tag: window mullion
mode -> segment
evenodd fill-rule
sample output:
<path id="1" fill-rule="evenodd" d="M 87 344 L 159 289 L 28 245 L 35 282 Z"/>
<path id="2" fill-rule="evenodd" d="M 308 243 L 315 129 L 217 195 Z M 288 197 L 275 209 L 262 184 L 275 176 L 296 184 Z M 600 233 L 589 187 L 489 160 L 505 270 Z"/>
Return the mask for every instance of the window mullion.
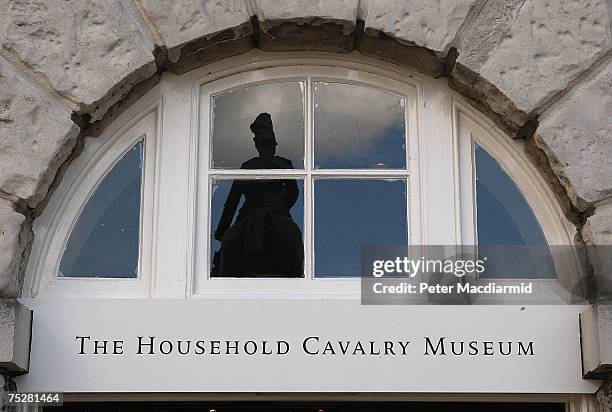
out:
<path id="1" fill-rule="evenodd" d="M 314 265 L 314 242 L 313 238 L 314 230 L 314 210 L 313 187 L 312 177 L 313 157 L 313 133 L 314 129 L 312 83 L 312 77 L 308 76 L 306 83 L 305 127 L 305 137 L 304 142 L 305 146 L 304 155 L 304 159 L 306 174 L 304 185 L 304 275 L 305 279 L 313 279 L 314 275 L 313 271 Z"/>
<path id="2" fill-rule="evenodd" d="M 454 245 L 458 243 L 456 227 L 455 198 L 455 182 L 454 171 L 455 157 L 453 141 L 452 106 L 452 100 L 450 96 L 433 87 L 425 87 L 423 91 L 423 99 L 428 104 L 420 104 L 421 115 L 419 120 L 421 137 L 428 139 L 423 148 L 422 159 L 424 176 L 421 176 L 424 200 L 423 210 L 424 218 L 424 240 L 426 244 L 435 245 Z"/>
<path id="3" fill-rule="evenodd" d="M 386 179 L 405 178 L 411 174 L 408 171 L 395 169 L 382 170 L 360 169 L 328 169 L 324 170 L 313 170 L 310 174 L 317 178 L 361 178 Z"/>
<path id="4" fill-rule="evenodd" d="M 213 170 L 208 173 L 212 178 L 227 179 L 257 178 L 286 178 L 287 176 L 300 177 L 305 177 L 305 170 L 287 169 L 246 169 L 224 170 Z"/>

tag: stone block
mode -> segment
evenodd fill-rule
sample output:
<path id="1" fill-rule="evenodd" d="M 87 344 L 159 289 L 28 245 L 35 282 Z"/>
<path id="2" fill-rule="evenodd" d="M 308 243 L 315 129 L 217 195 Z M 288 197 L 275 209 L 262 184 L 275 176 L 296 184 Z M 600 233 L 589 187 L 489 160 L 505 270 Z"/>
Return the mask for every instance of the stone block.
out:
<path id="1" fill-rule="evenodd" d="M 514 103 L 493 84 L 484 79 L 475 72 L 460 63 L 456 62 L 449 77 L 449 85 L 463 95 L 471 100 L 474 105 L 481 111 L 489 115 L 498 125 L 498 126 L 511 135 L 515 135 L 521 126 L 527 123 L 529 119 L 527 114 L 517 109 Z"/>
<path id="2" fill-rule="evenodd" d="M 583 228 L 582 233 L 583 237 L 588 244 L 597 245 L 603 245 L 612 246 L 612 204 L 608 204 L 604 205 L 601 205 L 596 208 L 593 214 L 588 218 L 586 223 Z"/>
<path id="3" fill-rule="evenodd" d="M 383 33 L 378 33 L 375 35 L 364 34 L 359 40 L 358 45 L 358 50 L 366 56 L 370 56 L 409 68 L 436 78 L 440 77 L 443 73 L 445 64 L 445 59 L 437 53 L 422 47 L 401 43 L 396 39 L 389 36 Z"/>
<path id="4" fill-rule="evenodd" d="M 358 13 L 358 0 L 325 1 L 319 0 L 311 0 L 305 1 L 293 0 L 282 2 L 271 0 L 253 0 L 253 13 L 257 17 L 259 26 L 259 47 L 264 50 L 275 51 L 294 51 L 307 50 L 337 52 L 351 52 L 355 44 L 354 31 Z"/>
<path id="5" fill-rule="evenodd" d="M 612 195 L 612 168 L 609 163 L 612 158 L 612 61 L 605 66 L 591 79 L 576 87 L 561 100 L 542 115 L 539 127 L 536 132 L 536 142 L 548 155 L 553 169 L 564 184 L 573 203 L 581 209 L 586 209 L 589 203 L 599 202 Z"/>
<path id="6" fill-rule="evenodd" d="M 266 28 L 266 31 L 261 31 L 259 37 L 259 48 L 266 51 L 320 51 L 338 53 L 346 53 L 353 50 L 355 42 L 352 33 L 349 35 L 344 34 L 346 30 L 344 26 L 335 22 L 317 22 L 317 25 L 292 22 L 283 22 Z"/>
<path id="7" fill-rule="evenodd" d="M 582 355 L 583 375 L 586 378 L 596 378 L 603 377 L 607 374 L 612 373 L 612 305 L 593 305 L 580 314 L 580 326 Z"/>
<path id="8" fill-rule="evenodd" d="M 53 101 L 38 89 L 34 87 L 11 66 L 7 61 L 0 57 L 0 88 L 3 92 L 0 96 L 0 191 L 26 201 L 30 207 L 35 207 L 46 194 L 59 166 L 64 162 L 75 144 L 79 129 L 71 120 L 71 110 Z"/>
<path id="9" fill-rule="evenodd" d="M 474 72 L 493 85 L 513 102 L 517 109 L 525 113 L 539 112 L 551 98 L 567 89 L 576 78 L 610 50 L 611 44 L 609 11 L 605 0 L 568 0 L 552 1 L 530 0 L 494 0 L 487 3 L 458 46 L 459 56 L 457 62 Z"/>
<path id="10" fill-rule="evenodd" d="M 612 204 L 601 205 L 596 208 L 594 214 L 588 218 L 586 223 L 582 229 L 582 236 L 587 244 L 588 257 L 593 269 L 596 292 L 595 299 L 599 302 L 603 302 L 612 303 Z"/>
<path id="11" fill-rule="evenodd" d="M 252 50 L 253 46 L 252 40 L 250 36 L 237 38 L 233 30 L 227 30 L 209 38 L 203 38 L 188 44 L 180 48 L 180 55 L 175 56 L 174 60 L 170 65 L 173 72 L 180 75 L 191 70 L 196 69 L 222 59 L 242 54 Z"/>
<path id="12" fill-rule="evenodd" d="M 25 216 L 15 211 L 7 201 L 0 199 L 0 298 L 13 297 L 18 297 L 20 292 L 19 280 L 18 275 L 20 263 L 25 246 L 25 237 L 23 233 L 25 220 Z"/>
<path id="13" fill-rule="evenodd" d="M 181 48 L 188 43 L 200 40 L 210 40 L 215 37 L 217 42 L 225 42 L 243 38 L 251 34 L 250 15 L 245 0 L 210 1 L 206 0 L 165 1 L 151 0 L 137 0 L 140 7 L 143 12 L 159 34 L 168 50 L 168 56 L 172 62 L 177 62 L 181 54 Z M 209 46 L 212 42 L 205 42 Z"/>
<path id="14" fill-rule="evenodd" d="M 337 0 L 333 1 L 315 0 L 289 0 L 281 2 L 274 0 L 253 0 L 254 9 L 253 11 L 264 31 L 279 24 L 284 21 L 290 21 L 300 23 L 309 23 L 315 25 L 319 22 L 336 22 L 342 25 L 346 28 L 345 34 L 351 34 L 357 20 L 359 0 Z"/>
<path id="15" fill-rule="evenodd" d="M 516 18 L 526 0 L 510 0 L 500 1 L 494 0 L 486 2 L 476 17 L 474 23 L 470 24 L 457 46 L 460 53 L 457 61 L 467 68 L 477 73 L 481 70 L 489 57 L 501 42 L 503 37 L 508 31 L 510 27 Z"/>
<path id="16" fill-rule="evenodd" d="M 79 110 L 91 114 L 93 121 L 101 118 L 108 108 L 127 94 L 133 85 L 157 72 L 153 54 L 154 44 L 142 31 L 130 8 L 120 0 L 97 1 L 79 0 L 13 0 L 4 19 L 4 32 L 3 45 L 36 73 L 49 82 L 50 86 L 79 106 Z"/>
<path id="17" fill-rule="evenodd" d="M 16 375 L 28 372 L 32 319 L 32 311 L 14 299 L 2 299 L 0 302 L 0 371 L 10 375 Z"/>
<path id="18" fill-rule="evenodd" d="M 475 4 L 476 0 L 443 0 L 439 1 L 407 0 L 364 0 L 361 5 L 360 18 L 364 20 L 366 33 L 371 32 L 381 32 L 405 42 L 426 48 L 436 52 L 446 52 L 455 38 L 459 29 L 465 20 L 471 7 Z"/>

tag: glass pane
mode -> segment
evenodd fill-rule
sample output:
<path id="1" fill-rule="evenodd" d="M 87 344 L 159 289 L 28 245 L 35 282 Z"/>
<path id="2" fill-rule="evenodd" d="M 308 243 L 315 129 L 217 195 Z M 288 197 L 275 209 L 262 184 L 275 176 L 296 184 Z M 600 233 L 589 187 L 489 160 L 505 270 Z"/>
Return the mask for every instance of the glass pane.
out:
<path id="1" fill-rule="evenodd" d="M 406 146 L 404 108 L 404 99 L 383 91 L 365 87 L 347 84 L 314 82 L 314 125 L 315 169 L 364 169 L 381 168 L 402 169 L 406 167 Z"/>
<path id="2" fill-rule="evenodd" d="M 556 276 L 546 240 L 538 221 L 523 195 L 510 177 L 493 157 L 480 146 L 475 145 L 477 209 L 477 226 L 479 254 L 488 258 L 484 277 L 551 278 Z"/>
<path id="3" fill-rule="evenodd" d="M 125 154 L 108 173 L 100 183 L 85 205 L 70 236 L 60 263 L 59 276 L 70 277 L 92 277 L 133 278 L 137 277 L 139 242 L 143 144 L 141 140 Z"/>
<path id="4" fill-rule="evenodd" d="M 407 186 L 405 180 L 343 179 L 321 179 L 315 181 L 314 193 L 315 205 L 315 230 L 314 234 L 315 250 L 315 275 L 325 277 L 329 276 L 340 277 L 361 275 L 361 247 L 367 245 L 407 245 Z"/>
<path id="5" fill-rule="evenodd" d="M 249 180 L 212 180 L 211 241 L 212 249 L 211 277 L 303 277 L 303 225 L 304 219 L 303 180 L 282 179 L 251 179 Z"/>
<path id="6" fill-rule="evenodd" d="M 256 148 L 254 137 L 258 137 L 264 151 L 268 151 L 271 145 L 276 149 L 276 155 L 291 161 L 293 166 L 280 163 L 281 167 L 272 167 L 267 164 L 258 164 L 251 168 L 304 168 L 304 84 L 300 82 L 285 82 L 252 86 L 226 92 L 212 98 L 212 167 L 220 169 L 240 168 L 243 163 L 257 156 L 260 150 Z M 269 113 L 272 123 L 260 121 L 251 127 L 261 113 Z"/>

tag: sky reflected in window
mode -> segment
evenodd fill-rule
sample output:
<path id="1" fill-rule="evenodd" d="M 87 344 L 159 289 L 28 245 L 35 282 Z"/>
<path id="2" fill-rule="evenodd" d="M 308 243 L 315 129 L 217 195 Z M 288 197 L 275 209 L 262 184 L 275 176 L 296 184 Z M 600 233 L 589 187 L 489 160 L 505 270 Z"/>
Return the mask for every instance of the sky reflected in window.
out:
<path id="1" fill-rule="evenodd" d="M 344 277 L 361 275 L 361 247 L 365 245 L 407 245 L 407 186 L 405 180 L 352 179 L 322 179 L 314 181 L 315 221 L 314 243 L 315 247 L 315 275 L 321 277 Z"/>
<path id="2" fill-rule="evenodd" d="M 477 144 L 475 148 L 477 208 L 477 226 L 479 254 L 488 257 L 487 270 L 482 276 L 500 278 L 552 278 L 556 276 L 549 249 L 541 228 L 532 210 L 521 192 L 511 178 L 494 158 Z"/>
<path id="3" fill-rule="evenodd" d="M 293 168 L 304 169 L 304 84 L 300 82 L 284 82 L 251 86 L 229 91 L 214 97 L 212 101 L 212 168 L 221 169 L 239 168 L 243 162 L 257 155 L 250 126 L 260 113 L 265 112 L 270 114 L 272 120 L 277 143 L 277 155 L 289 159 L 293 164 Z"/>
<path id="4" fill-rule="evenodd" d="M 70 236 L 60 263 L 59 276 L 68 277 L 90 277 L 133 278 L 137 277 L 139 242 L 140 214 L 142 170 L 143 142 L 140 141 L 124 155 L 108 173 L 95 190 L 82 211 Z"/>
<path id="5" fill-rule="evenodd" d="M 314 82 L 314 126 L 315 168 L 320 169 L 402 169 L 406 168 L 405 141 L 404 99 L 380 90 L 349 84 Z"/>

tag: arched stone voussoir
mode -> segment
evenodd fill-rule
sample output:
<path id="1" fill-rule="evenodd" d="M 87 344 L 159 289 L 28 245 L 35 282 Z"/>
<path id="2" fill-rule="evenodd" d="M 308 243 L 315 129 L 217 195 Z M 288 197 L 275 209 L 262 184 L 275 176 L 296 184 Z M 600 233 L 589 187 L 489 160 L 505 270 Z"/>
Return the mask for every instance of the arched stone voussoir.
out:
<path id="1" fill-rule="evenodd" d="M 209 2 L 202 0 L 189 0 L 181 2 L 159 2 L 151 0 L 136 0 L 144 18 L 158 35 L 159 45 L 167 49 L 171 69 L 179 74 L 217 60 L 242 53 L 254 47 L 269 51 L 318 51 L 346 53 L 358 50 L 363 54 L 383 59 L 437 77 L 443 74 L 446 56 L 469 12 L 478 1 L 473 0 L 447 1 L 437 7 L 423 1 L 401 2 L 397 1 L 383 2 L 371 0 L 302 1 L 244 0 L 229 0 L 222 2 Z"/>
<path id="2" fill-rule="evenodd" d="M 109 107 L 123 97 L 137 83 L 153 75 L 157 70 L 153 53 L 155 45 L 141 25 L 131 4 L 119 0 L 97 1 L 73 0 L 13 0 L 3 19 L 4 27 L 3 47 L 9 51 L 60 94 L 76 104 L 76 110 L 90 115 L 93 120 L 101 118 Z"/>
<path id="3" fill-rule="evenodd" d="M 21 262 L 28 240 L 25 216 L 15 211 L 10 203 L 0 197 L 0 298 L 10 298 L 19 297 L 20 291 L 19 277 L 18 275 Z"/>
<path id="4" fill-rule="evenodd" d="M 454 56 L 448 54 L 463 27 L 469 23 L 468 15 L 476 9 L 479 3 L 475 0 L 454 0 L 435 2 L 416 0 L 405 1 L 401 0 L 378 1 L 374 0 L 362 0 L 360 4 L 359 17 L 364 23 L 364 34 L 358 42 L 358 48 L 361 53 L 413 69 L 436 78 L 447 74 L 448 67 L 452 67 Z"/>
<path id="5" fill-rule="evenodd" d="M 67 158 L 74 146 L 79 132 L 79 127 L 71 121 L 71 110 L 53 101 L 39 89 L 33 86 L 7 61 L 0 56 L 0 89 L 2 93 L 0 100 L 0 192 L 23 201 L 33 209 L 45 197 L 59 167 Z"/>
<path id="6" fill-rule="evenodd" d="M 536 143 L 548 155 L 552 168 L 559 177 L 573 203 L 581 210 L 585 210 L 592 204 L 612 201 L 612 168 L 610 164 L 612 157 L 612 58 L 590 79 L 572 89 L 569 93 L 547 110 L 541 117 L 540 124 L 535 135 Z M 609 223 L 612 232 L 612 219 Z"/>
<path id="7" fill-rule="evenodd" d="M 159 35 L 159 44 L 167 50 L 171 70 L 179 74 L 221 59 L 243 53 L 255 47 L 268 51 L 290 51 L 301 50 L 339 52 L 351 52 L 354 48 L 355 40 L 354 35 L 358 14 L 358 0 L 318 1 L 293 1 L 281 2 L 265 0 L 229 0 L 222 2 L 210 2 L 202 0 L 189 0 L 181 2 L 160 2 L 149 0 L 137 0 L 139 8 L 145 19 Z"/>
<path id="8" fill-rule="evenodd" d="M 252 0 L 253 13 L 257 19 L 258 29 L 257 46 L 263 50 L 276 51 L 310 50 L 336 52 L 349 52 L 353 50 L 355 45 L 355 29 L 358 18 L 359 0 L 311 1 L 290 0 L 283 2 L 272 0 Z"/>
<path id="9" fill-rule="evenodd" d="M 605 0 L 567 0 L 553 1 L 531 0 L 493 0 L 486 2 L 457 45 L 458 53 L 457 64 L 451 76 L 454 85 L 474 88 L 473 94 L 488 96 L 495 91 L 505 96 L 511 104 L 498 107 L 520 127 L 527 117 L 542 113 L 555 98 L 570 89 L 580 76 L 610 51 L 612 45 L 609 11 Z M 469 81 L 475 76 L 466 76 L 466 71 L 477 74 L 479 81 L 475 83 Z"/>
<path id="10" fill-rule="evenodd" d="M 252 26 L 250 21 L 251 13 L 245 0 L 208 1 L 204 0 L 165 1 L 149 0 L 135 0 L 140 12 L 156 34 L 159 45 L 166 49 L 171 63 L 177 63 L 180 59 L 182 64 L 177 72 L 184 72 L 220 58 L 242 53 L 252 47 Z"/>
<path id="11" fill-rule="evenodd" d="M 582 236 L 586 244 L 590 262 L 593 268 L 594 280 L 596 283 L 597 296 L 594 297 L 600 302 L 612 303 L 612 273 L 610 269 L 612 266 L 612 203 L 598 205 L 592 216 L 589 216 L 581 231 Z"/>
<path id="12" fill-rule="evenodd" d="M 364 22 L 365 34 L 380 32 L 397 40 L 425 48 L 437 53 L 446 53 L 451 46 L 461 27 L 465 22 L 471 8 L 477 5 L 477 0 L 444 0 L 435 2 L 418 0 L 363 0 L 361 4 L 360 17 Z"/>

